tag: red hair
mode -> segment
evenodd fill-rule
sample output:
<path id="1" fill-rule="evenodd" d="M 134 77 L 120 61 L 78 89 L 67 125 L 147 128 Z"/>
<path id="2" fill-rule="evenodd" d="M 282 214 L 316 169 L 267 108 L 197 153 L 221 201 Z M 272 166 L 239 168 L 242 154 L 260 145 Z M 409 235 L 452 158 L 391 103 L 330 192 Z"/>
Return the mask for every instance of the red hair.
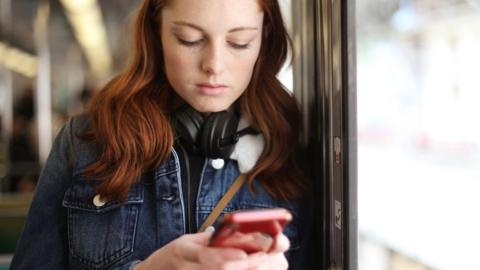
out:
<path id="1" fill-rule="evenodd" d="M 108 83 L 91 101 L 88 112 L 91 117 L 92 125 L 87 137 L 96 142 L 102 150 L 98 160 L 87 167 L 86 174 L 94 176 L 101 181 L 97 191 L 106 199 L 124 199 L 132 185 L 138 181 L 142 173 L 163 163 L 170 157 L 174 141 L 173 131 L 169 119 L 170 115 L 175 109 L 178 97 L 167 81 L 164 70 L 160 36 L 160 11 L 166 4 L 167 0 L 145 0 L 139 10 L 136 18 L 135 25 L 133 58 L 130 65 L 122 72 Z M 237 102 L 243 117 L 251 119 L 253 127 L 257 129 L 264 135 L 265 148 L 253 170 L 248 173 L 248 183 L 252 189 L 254 178 L 275 198 L 294 199 L 305 191 L 305 181 L 294 161 L 294 154 L 300 129 L 300 114 L 295 100 L 285 89 L 276 77 L 286 59 L 290 40 L 285 28 L 277 0 L 259 0 L 260 6 L 264 12 L 264 27 L 261 47 L 250 84 Z"/>

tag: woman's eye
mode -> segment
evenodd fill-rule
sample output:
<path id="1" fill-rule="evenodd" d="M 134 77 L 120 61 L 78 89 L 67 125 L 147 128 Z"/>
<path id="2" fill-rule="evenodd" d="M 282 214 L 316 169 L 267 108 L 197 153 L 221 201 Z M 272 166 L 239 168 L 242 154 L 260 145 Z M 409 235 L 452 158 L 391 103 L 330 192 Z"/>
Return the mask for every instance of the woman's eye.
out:
<path id="1" fill-rule="evenodd" d="M 189 41 L 181 39 L 177 38 L 179 39 L 177 39 L 180 44 L 188 47 L 193 47 L 199 45 L 203 42 L 203 39 L 201 39 L 194 41 Z"/>
<path id="2" fill-rule="evenodd" d="M 245 44 L 241 44 L 229 42 L 230 46 L 235 49 L 247 49 L 251 46 L 250 45 L 249 43 Z"/>

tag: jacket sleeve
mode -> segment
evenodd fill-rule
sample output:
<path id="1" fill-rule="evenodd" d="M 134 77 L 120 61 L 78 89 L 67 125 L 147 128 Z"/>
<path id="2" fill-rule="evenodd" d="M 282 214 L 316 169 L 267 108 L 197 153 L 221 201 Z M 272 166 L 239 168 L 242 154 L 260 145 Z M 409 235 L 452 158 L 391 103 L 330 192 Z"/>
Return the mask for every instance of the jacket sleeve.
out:
<path id="1" fill-rule="evenodd" d="M 30 207 L 25 225 L 21 236 L 17 244 L 14 256 L 11 265 L 11 269 L 68 269 L 67 211 L 62 205 L 63 198 L 66 190 L 70 184 L 72 172 L 71 165 L 72 143 L 72 120 L 70 120 L 60 131 L 55 140 L 49 156 L 40 176 L 32 203 Z"/>

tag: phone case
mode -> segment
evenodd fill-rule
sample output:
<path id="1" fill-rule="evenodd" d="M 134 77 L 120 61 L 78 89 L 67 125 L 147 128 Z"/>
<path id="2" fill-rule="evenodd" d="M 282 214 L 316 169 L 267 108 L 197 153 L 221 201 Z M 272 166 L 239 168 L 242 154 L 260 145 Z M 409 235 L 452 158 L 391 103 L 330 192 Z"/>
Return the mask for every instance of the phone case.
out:
<path id="1" fill-rule="evenodd" d="M 273 248 L 275 244 L 275 236 L 282 231 L 285 226 L 291 221 L 292 217 L 291 213 L 287 210 L 282 208 L 276 208 L 274 209 L 248 210 L 244 210 L 225 214 L 221 222 L 219 227 L 212 236 L 210 240 L 210 246 L 238 248 L 250 253 L 261 251 L 267 252 Z"/>

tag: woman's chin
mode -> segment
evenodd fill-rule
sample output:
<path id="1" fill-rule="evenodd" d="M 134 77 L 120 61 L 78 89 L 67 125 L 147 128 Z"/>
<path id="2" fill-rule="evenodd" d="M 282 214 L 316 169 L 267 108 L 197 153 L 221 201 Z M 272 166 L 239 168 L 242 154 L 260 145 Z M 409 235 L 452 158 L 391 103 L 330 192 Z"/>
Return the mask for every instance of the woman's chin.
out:
<path id="1" fill-rule="evenodd" d="M 212 104 L 205 104 L 197 105 L 193 104 L 195 105 L 191 105 L 194 109 L 203 114 L 208 114 L 223 111 L 228 110 L 228 108 L 232 105 Z"/>

